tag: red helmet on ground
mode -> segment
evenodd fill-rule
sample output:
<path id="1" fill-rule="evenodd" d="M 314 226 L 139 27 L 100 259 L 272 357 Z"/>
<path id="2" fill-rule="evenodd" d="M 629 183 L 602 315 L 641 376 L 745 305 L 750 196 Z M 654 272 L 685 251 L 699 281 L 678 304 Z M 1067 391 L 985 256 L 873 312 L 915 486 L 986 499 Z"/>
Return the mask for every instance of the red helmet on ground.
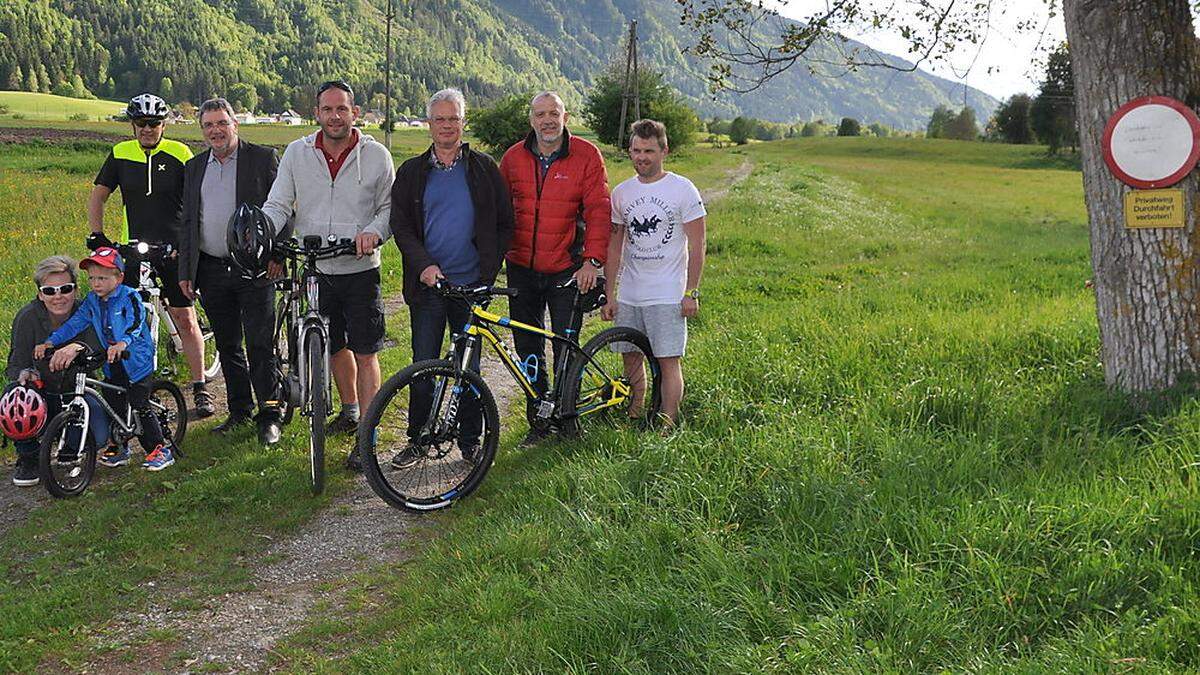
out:
<path id="1" fill-rule="evenodd" d="M 11 389 L 0 398 L 0 428 L 7 437 L 17 441 L 35 438 L 42 430 L 48 419 L 48 408 L 44 399 L 35 388 L 20 385 Z"/>

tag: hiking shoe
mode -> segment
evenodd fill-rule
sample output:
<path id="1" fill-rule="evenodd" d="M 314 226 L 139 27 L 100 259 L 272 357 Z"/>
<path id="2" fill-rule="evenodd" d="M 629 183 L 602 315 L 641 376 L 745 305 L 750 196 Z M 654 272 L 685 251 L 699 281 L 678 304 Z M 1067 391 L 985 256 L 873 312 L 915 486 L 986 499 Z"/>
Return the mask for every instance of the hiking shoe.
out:
<path id="1" fill-rule="evenodd" d="M 214 427 L 213 426 L 212 432 L 219 435 L 225 435 L 235 431 L 240 427 L 249 426 L 253 421 L 253 417 L 248 413 L 240 412 L 242 413 L 231 413 L 227 419 Z"/>
<path id="2" fill-rule="evenodd" d="M 37 464 L 36 460 L 26 461 L 19 457 L 17 463 L 13 476 L 12 481 L 15 486 L 22 487 L 36 486 L 40 481 L 40 476 L 37 468 Z"/>
<path id="3" fill-rule="evenodd" d="M 552 430 L 548 428 L 531 427 L 525 437 L 519 442 L 518 447 L 525 448 L 531 448 L 538 445 L 552 434 Z"/>
<path id="4" fill-rule="evenodd" d="M 473 465 L 477 463 L 481 448 L 478 444 L 474 444 L 467 447 L 460 447 L 460 451 L 463 458 L 468 463 Z"/>
<path id="5" fill-rule="evenodd" d="M 346 461 L 346 468 L 355 473 L 362 473 L 363 471 L 361 458 L 358 452 L 357 448 L 354 448 L 349 454 Z"/>
<path id="6" fill-rule="evenodd" d="M 130 464 L 130 450 L 126 444 L 116 445 L 111 444 L 102 451 L 97 459 L 98 463 L 104 466 L 113 468 Z"/>
<path id="7" fill-rule="evenodd" d="M 150 453 L 146 457 L 142 465 L 145 470 L 152 471 L 159 471 L 175 463 L 174 456 L 170 446 L 160 444 Z"/>
<path id="8" fill-rule="evenodd" d="M 193 395 L 196 417 L 201 419 L 209 417 L 215 414 L 215 410 L 214 399 L 207 389 L 206 384 L 202 383 L 193 383 Z"/>
<path id="9" fill-rule="evenodd" d="M 390 465 L 394 469 L 400 470 L 408 468 L 416 464 L 421 458 L 422 454 L 419 447 L 409 442 L 404 449 L 393 458 Z"/>
<path id="10" fill-rule="evenodd" d="M 359 421 L 359 417 L 346 414 L 343 411 L 327 421 L 326 429 L 328 433 L 352 435 L 357 432 Z"/>

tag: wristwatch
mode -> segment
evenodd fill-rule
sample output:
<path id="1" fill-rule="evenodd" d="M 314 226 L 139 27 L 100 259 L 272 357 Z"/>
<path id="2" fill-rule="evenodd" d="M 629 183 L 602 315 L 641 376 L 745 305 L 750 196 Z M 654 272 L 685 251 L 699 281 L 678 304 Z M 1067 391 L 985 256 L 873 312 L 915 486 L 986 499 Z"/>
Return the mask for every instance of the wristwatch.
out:
<path id="1" fill-rule="evenodd" d="M 585 260 L 596 269 L 600 269 L 603 267 L 603 263 L 598 259 L 594 257 L 589 257 Z"/>
<path id="2" fill-rule="evenodd" d="M 700 297 L 700 292 L 699 288 L 693 288 L 685 293 L 685 297 L 688 297 L 697 301 Z"/>

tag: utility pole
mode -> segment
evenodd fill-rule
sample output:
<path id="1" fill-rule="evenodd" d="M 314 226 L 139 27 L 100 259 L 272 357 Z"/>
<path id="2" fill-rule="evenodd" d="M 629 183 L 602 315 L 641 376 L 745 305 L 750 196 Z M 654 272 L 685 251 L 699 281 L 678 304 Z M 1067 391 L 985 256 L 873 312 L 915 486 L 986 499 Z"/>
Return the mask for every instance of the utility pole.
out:
<path id="1" fill-rule="evenodd" d="M 622 95 L 622 102 L 620 120 L 618 132 L 618 150 L 624 150 L 624 143 L 628 106 L 631 98 L 633 102 L 634 119 L 640 119 L 640 105 L 637 45 L 637 20 L 632 20 L 627 45 L 626 63 Z"/>
<path id="2" fill-rule="evenodd" d="M 386 19 L 386 35 L 385 96 L 385 143 L 390 153 L 392 146 L 392 133 L 394 124 L 392 113 L 391 67 L 392 63 L 392 51 L 391 34 L 394 15 L 394 0 L 388 0 L 388 7 Z"/>

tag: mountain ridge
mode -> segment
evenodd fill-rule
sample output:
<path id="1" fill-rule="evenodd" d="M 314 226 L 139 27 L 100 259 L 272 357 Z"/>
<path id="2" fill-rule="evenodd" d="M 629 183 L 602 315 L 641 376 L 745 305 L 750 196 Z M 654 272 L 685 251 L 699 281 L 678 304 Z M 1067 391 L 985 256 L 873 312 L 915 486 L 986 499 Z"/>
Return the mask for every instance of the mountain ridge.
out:
<path id="1" fill-rule="evenodd" d="M 428 93 L 444 86 L 461 86 L 477 106 L 509 93 L 546 88 L 560 89 L 571 106 L 578 105 L 597 75 L 622 52 L 630 20 L 638 20 L 640 63 L 660 71 L 702 117 L 744 115 L 776 121 L 802 122 L 817 118 L 833 121 L 844 116 L 910 130 L 923 128 L 934 107 L 972 105 L 980 119 L 987 119 L 998 103 L 985 93 L 918 70 L 862 69 L 835 77 L 815 77 L 800 63 L 749 95 L 708 92 L 705 64 L 685 53 L 692 37 L 679 23 L 678 5 L 672 0 L 563 0 L 552 5 L 531 0 L 447 0 L 437 3 L 398 2 L 393 34 L 393 88 L 400 110 L 419 114 Z M 349 79 L 368 105 L 378 105 L 383 90 L 384 38 L 387 0 L 11 0 L 0 6 L 0 88 L 58 93 L 65 88 L 120 99 L 144 90 L 164 90 L 170 100 L 200 100 L 215 92 L 239 95 L 248 106 L 272 109 L 307 106 L 316 82 L 337 77 Z M 905 62 L 897 57 L 884 57 L 902 69 Z"/>

